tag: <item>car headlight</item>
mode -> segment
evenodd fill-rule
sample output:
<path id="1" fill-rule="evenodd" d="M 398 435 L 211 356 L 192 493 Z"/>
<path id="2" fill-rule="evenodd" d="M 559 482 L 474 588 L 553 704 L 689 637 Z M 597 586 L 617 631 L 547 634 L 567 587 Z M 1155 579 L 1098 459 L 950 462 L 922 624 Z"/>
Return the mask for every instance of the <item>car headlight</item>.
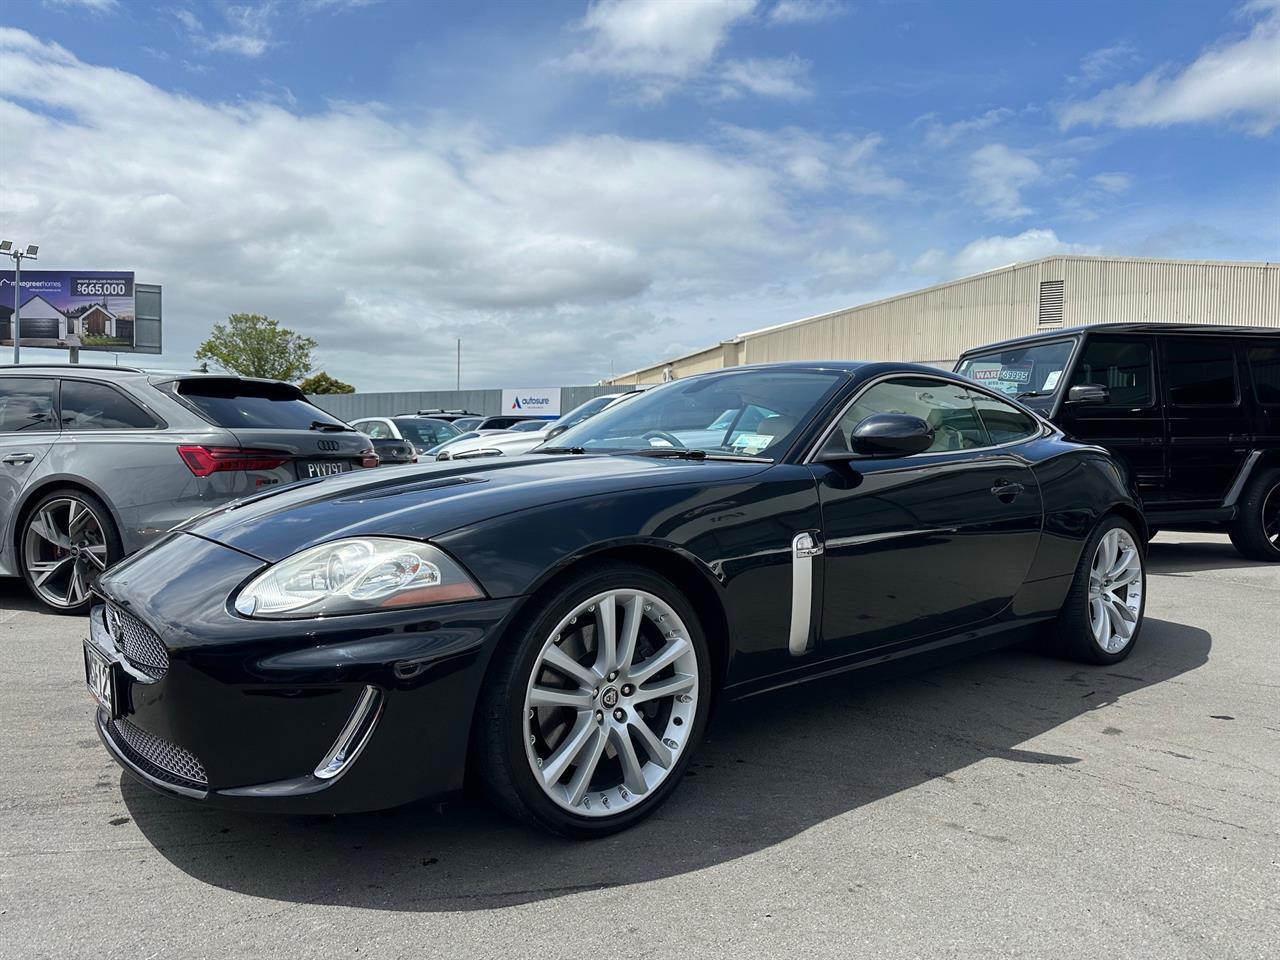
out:
<path id="1" fill-rule="evenodd" d="M 236 611 L 245 616 L 266 619 L 297 619 L 409 607 L 481 598 L 484 594 L 458 563 L 437 548 L 420 542 L 386 537 L 360 537 L 340 540 L 310 548 L 277 563 L 252 580 L 233 601 Z"/>

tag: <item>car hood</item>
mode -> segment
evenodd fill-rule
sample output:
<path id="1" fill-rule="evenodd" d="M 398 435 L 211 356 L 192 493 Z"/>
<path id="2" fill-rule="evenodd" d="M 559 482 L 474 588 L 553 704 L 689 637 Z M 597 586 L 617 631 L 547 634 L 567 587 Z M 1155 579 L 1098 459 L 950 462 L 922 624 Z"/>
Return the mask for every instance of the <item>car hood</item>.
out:
<path id="1" fill-rule="evenodd" d="M 351 536 L 386 535 L 426 540 L 485 519 L 544 504 L 615 493 L 626 490 L 689 483 L 701 485 L 738 480 L 767 469 L 768 463 L 655 459 L 636 456 L 562 456 L 539 454 L 523 456 L 440 462 L 351 472 L 315 481 L 300 482 L 230 504 L 189 521 L 178 529 L 225 545 L 272 563 L 316 544 Z"/>
<path id="2" fill-rule="evenodd" d="M 478 450 L 498 450 L 504 455 L 512 456 L 530 451 L 545 441 L 545 431 L 527 432 L 495 431 L 465 440 L 460 440 L 445 447 L 442 451 L 452 456 Z"/>

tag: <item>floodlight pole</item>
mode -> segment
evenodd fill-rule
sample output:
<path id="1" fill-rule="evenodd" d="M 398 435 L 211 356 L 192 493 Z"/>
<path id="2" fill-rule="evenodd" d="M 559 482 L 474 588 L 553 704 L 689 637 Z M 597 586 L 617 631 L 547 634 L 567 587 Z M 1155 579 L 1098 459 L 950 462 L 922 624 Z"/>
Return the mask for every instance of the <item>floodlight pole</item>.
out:
<path id="1" fill-rule="evenodd" d="M 34 251 L 38 248 L 34 245 L 29 246 L 26 253 L 19 244 L 13 244 L 11 249 L 3 250 L 15 261 L 14 292 L 14 309 L 12 317 L 12 331 L 14 342 L 14 348 L 13 361 L 16 366 L 20 361 L 20 329 L 21 263 L 24 258 L 38 259 Z M 9 247 L 8 241 L 5 241 L 4 247 Z"/>

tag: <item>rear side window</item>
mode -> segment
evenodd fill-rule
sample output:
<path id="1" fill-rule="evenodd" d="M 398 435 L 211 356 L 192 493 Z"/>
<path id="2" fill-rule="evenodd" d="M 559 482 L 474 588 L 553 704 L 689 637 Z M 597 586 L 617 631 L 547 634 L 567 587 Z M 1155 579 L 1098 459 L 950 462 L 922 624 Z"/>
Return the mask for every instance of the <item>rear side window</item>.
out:
<path id="1" fill-rule="evenodd" d="M 1174 339 L 1166 341 L 1165 350 L 1169 401 L 1176 406 L 1227 406 L 1236 404 L 1237 395 L 1234 346 L 1230 341 L 1206 338 Z"/>
<path id="2" fill-rule="evenodd" d="M 1072 378 L 1071 385 L 1096 384 L 1107 388 L 1110 405 L 1137 407 L 1150 406 L 1154 400 L 1151 347 L 1148 342 L 1091 338 L 1086 345 L 1082 358 Z"/>
<path id="3" fill-rule="evenodd" d="M 211 377 L 179 381 L 176 386 L 176 393 L 216 425 L 230 429 L 245 428 L 308 429 L 316 422 L 346 429 L 346 424 L 308 402 L 297 388 L 283 383 L 245 381 L 233 378 Z"/>
<path id="4" fill-rule="evenodd" d="M 157 422 L 139 406 L 108 384 L 63 380 L 61 394 L 61 415 L 63 430 L 78 431 L 132 429 L 151 429 L 158 426 Z"/>
<path id="5" fill-rule="evenodd" d="M 1249 348 L 1248 357 L 1256 397 L 1259 402 L 1266 405 L 1280 405 L 1280 347 L 1259 347 Z"/>
<path id="6" fill-rule="evenodd" d="M 53 413 L 56 380 L 37 378 L 0 378 L 0 434 L 56 430 Z"/>
<path id="7" fill-rule="evenodd" d="M 988 435 L 990 443 L 994 445 L 1006 444 L 1031 437 L 1039 432 L 1040 426 L 1034 417 L 1008 403 L 974 391 L 968 391 L 979 417 Z"/>

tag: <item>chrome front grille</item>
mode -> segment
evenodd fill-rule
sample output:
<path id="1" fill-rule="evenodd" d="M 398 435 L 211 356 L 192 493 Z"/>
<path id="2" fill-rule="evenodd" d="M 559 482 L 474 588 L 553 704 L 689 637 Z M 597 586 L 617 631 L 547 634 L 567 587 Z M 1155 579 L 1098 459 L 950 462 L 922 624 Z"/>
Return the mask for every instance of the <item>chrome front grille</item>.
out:
<path id="1" fill-rule="evenodd" d="M 208 780 L 202 764 L 190 751 L 146 731 L 124 719 L 118 719 L 111 723 L 118 744 L 123 747 L 130 760 L 146 772 L 161 779 L 187 786 L 207 788 Z"/>
<path id="2" fill-rule="evenodd" d="M 168 651 L 155 632 L 127 611 L 108 605 L 106 609 L 106 622 L 113 641 L 129 664 L 145 675 L 155 680 L 163 678 L 169 667 Z"/>

